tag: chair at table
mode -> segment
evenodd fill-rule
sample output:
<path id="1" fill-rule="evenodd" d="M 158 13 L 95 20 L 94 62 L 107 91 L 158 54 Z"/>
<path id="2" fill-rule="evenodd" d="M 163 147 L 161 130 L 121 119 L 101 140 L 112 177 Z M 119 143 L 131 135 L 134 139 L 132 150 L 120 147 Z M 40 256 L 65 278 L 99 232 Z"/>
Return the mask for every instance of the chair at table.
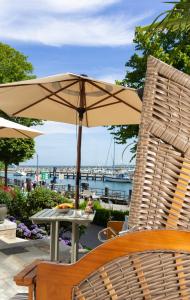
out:
<path id="1" fill-rule="evenodd" d="M 189 243 L 190 233 L 174 230 L 185 230 L 189 231 L 190 227 L 190 101 L 190 77 L 168 65 L 150 56 L 148 61 L 143 100 L 142 120 L 140 128 L 136 167 L 133 185 L 133 191 L 128 222 L 129 230 L 136 230 L 141 232 L 130 232 L 121 237 L 117 237 L 103 244 L 74 265 L 66 266 L 48 263 L 40 263 L 34 270 L 35 275 L 30 283 L 37 288 L 36 300 L 52 300 L 77 299 L 81 300 L 98 299 L 160 300 L 164 299 L 168 300 L 175 299 L 186 300 L 190 299 L 190 276 Z M 30 282 L 17 276 L 16 283 Z"/>

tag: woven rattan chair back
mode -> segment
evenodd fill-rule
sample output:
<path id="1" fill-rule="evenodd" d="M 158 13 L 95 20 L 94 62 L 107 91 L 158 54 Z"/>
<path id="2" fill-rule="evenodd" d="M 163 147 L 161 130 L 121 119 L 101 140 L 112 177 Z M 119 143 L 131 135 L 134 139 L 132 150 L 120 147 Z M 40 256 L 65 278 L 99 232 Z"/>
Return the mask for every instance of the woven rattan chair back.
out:
<path id="1" fill-rule="evenodd" d="M 167 252 L 158 251 L 158 252 L 139 253 L 134 255 L 126 256 L 119 258 L 108 264 L 100 268 L 78 286 L 74 288 L 74 300 L 96 300 L 100 299 L 109 300 L 127 299 L 128 300 L 148 300 L 146 299 L 159 300 L 190 299 L 190 254 L 183 253 Z M 176 266 L 178 265 L 181 269 L 181 282 Z"/>
<path id="2" fill-rule="evenodd" d="M 143 99 L 143 106 L 137 154 L 137 157 L 129 219 L 129 227 L 158 228 L 184 229 L 190 230 L 190 76 L 183 73 L 153 57 L 149 57 L 148 61 L 145 85 Z"/>

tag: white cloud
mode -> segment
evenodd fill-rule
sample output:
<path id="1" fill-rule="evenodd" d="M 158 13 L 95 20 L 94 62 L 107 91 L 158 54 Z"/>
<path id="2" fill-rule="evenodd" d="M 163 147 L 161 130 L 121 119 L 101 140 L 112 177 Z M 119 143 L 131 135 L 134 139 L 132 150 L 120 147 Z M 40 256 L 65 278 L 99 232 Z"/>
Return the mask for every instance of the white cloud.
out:
<path id="1" fill-rule="evenodd" d="M 4 12 L 9 12 L 13 10 L 14 14 L 22 12 L 29 13 L 32 11 L 39 12 L 39 11 L 43 12 L 60 13 L 76 13 L 95 12 L 104 8 L 111 5 L 116 4 L 122 1 L 123 0 L 53 0 L 0 0 L 0 5 L 1 11 L 4 10 Z"/>
<path id="2" fill-rule="evenodd" d="M 10 1 L 0 0 L 0 36 L 1 40 L 15 40 L 23 42 L 41 43 L 41 44 L 57 46 L 68 45 L 97 46 L 117 46 L 130 44 L 132 42 L 134 30 L 134 25 L 139 24 L 137 23 L 144 19 L 149 15 L 143 15 L 136 17 L 132 17 L 120 14 L 102 14 L 102 9 L 105 7 L 121 1 L 122 0 L 82 0 L 78 1 L 76 0 L 64 1 L 59 0 L 55 1 L 49 0 L 36 0 L 30 1 L 18 0 Z"/>

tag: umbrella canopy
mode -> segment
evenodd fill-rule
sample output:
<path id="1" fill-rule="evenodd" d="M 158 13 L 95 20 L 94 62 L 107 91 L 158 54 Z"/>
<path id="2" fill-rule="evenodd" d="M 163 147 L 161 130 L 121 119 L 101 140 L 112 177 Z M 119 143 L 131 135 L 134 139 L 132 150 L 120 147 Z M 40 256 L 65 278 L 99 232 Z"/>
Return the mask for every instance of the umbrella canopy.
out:
<path id="1" fill-rule="evenodd" d="M 0 117 L 0 138 L 34 138 L 42 134 L 42 132 L 36 130 L 30 129 L 31 128 L 19 124 L 8 120 Z"/>
<path id="2" fill-rule="evenodd" d="M 39 119 L 49 120 L 63 122 L 73 124 L 77 124 L 79 120 L 77 115 L 82 115 L 82 125 L 87 127 L 107 125 L 139 124 L 141 108 L 142 104 L 140 99 L 136 90 L 92 79 L 88 77 L 74 74 L 63 74 L 53 76 L 7 84 L 0 85 L 0 108 L 7 113 L 15 116 L 32 117 Z"/>

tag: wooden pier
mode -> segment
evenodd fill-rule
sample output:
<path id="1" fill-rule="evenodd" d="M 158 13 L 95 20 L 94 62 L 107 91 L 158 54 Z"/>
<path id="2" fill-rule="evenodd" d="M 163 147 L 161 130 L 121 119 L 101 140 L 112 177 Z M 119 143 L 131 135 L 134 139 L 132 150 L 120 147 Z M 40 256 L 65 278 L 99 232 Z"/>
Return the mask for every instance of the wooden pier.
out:
<path id="1" fill-rule="evenodd" d="M 45 167 L 39 167 L 39 171 L 38 169 L 39 174 L 43 174 L 44 173 L 48 174 L 48 177 L 51 178 L 55 177 L 59 178 L 61 177 L 67 179 L 75 179 L 76 177 L 76 171 L 74 167 L 73 168 L 65 167 Z M 111 175 L 111 167 L 103 167 L 98 170 L 94 167 L 95 168 L 91 167 L 87 168 L 81 168 L 81 172 L 80 179 L 91 180 L 95 180 L 104 181 L 106 176 L 107 177 Z M 36 167 L 20 167 L 19 169 L 22 171 L 26 172 L 27 176 L 31 177 L 32 176 L 36 175 Z M 133 172 L 133 167 L 127 169 L 129 177 L 132 182 Z M 116 173 L 123 169 L 121 168 L 117 167 L 119 168 L 115 168 Z M 9 172 L 14 172 L 16 171 L 10 168 L 9 167 Z"/>

